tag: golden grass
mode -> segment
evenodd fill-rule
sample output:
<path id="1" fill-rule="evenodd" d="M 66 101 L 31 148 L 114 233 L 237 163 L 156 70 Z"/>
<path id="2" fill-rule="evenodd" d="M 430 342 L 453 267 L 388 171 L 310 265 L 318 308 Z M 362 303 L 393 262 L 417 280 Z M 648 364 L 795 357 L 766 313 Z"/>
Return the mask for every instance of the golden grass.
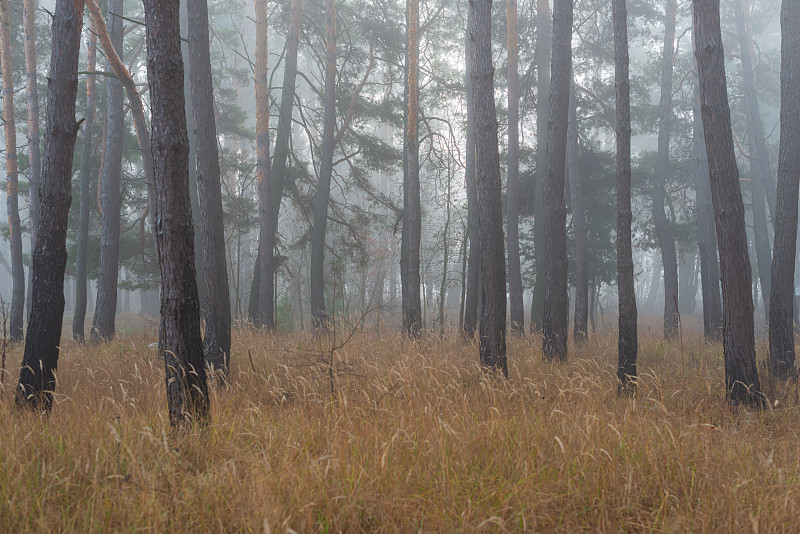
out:
<path id="1" fill-rule="evenodd" d="M 330 376 L 307 349 L 326 345 L 302 335 L 273 338 L 245 329 L 236 332 L 230 385 L 212 391 L 212 423 L 175 436 L 167 424 L 162 364 L 148 346 L 153 333 L 129 334 L 108 345 L 84 347 L 68 343 L 62 349 L 56 406 L 50 417 L 18 412 L 11 401 L 21 349 L 14 349 L 0 402 L 0 531 L 97 532 L 286 532 L 395 532 L 399 531 L 594 532 L 791 532 L 800 529 L 800 409 L 795 388 L 783 392 L 778 407 L 761 412 L 734 410 L 725 405 L 720 348 L 703 346 L 697 334 L 685 336 L 683 349 L 646 338 L 640 346 L 640 387 L 635 400 L 617 398 L 615 378 L 616 340 L 612 333 L 595 336 L 583 352 L 572 352 L 568 365 L 543 364 L 538 340 L 510 340 L 510 382 L 480 373 L 476 350 L 452 339 L 428 338 L 415 345 L 395 335 L 358 334 L 337 353 L 332 398 Z"/>

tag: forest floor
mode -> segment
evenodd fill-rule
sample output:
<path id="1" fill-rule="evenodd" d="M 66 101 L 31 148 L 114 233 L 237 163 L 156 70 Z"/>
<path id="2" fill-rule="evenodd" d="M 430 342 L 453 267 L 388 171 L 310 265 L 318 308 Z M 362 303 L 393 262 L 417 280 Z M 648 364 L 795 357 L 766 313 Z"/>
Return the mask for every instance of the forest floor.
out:
<path id="1" fill-rule="evenodd" d="M 613 333 L 597 334 L 583 350 L 572 347 L 568 364 L 543 363 L 539 338 L 509 340 L 510 381 L 480 372 L 476 346 L 464 346 L 456 336 L 428 337 L 414 345 L 395 334 L 357 333 L 333 353 L 331 340 L 315 340 L 307 335 L 267 336 L 245 328 L 235 332 L 229 385 L 212 389 L 212 420 L 207 424 L 175 435 L 167 423 L 163 364 L 151 347 L 155 332 L 128 333 L 111 343 L 84 347 L 67 341 L 62 348 L 55 405 L 50 417 L 16 411 L 12 396 L 22 349 L 12 348 L 0 397 L 0 531 L 95 532 L 460 532 L 471 531 L 504 532 L 796 532 L 800 527 L 800 403 L 796 386 L 772 393 L 769 410 L 732 409 L 725 404 L 721 347 L 704 345 L 696 332 L 666 346 L 653 333 L 640 342 L 640 382 L 636 399 L 618 398 L 615 379 L 616 339 Z"/>

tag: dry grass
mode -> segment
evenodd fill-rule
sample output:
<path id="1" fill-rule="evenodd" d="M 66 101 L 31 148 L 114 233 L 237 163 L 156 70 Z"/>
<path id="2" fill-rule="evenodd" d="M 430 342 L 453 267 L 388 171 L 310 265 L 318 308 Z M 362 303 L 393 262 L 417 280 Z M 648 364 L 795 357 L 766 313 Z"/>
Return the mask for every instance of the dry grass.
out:
<path id="1" fill-rule="evenodd" d="M 796 532 L 800 507 L 800 411 L 796 388 L 783 393 L 777 408 L 758 413 L 732 410 L 725 405 L 720 348 L 702 346 L 697 334 L 685 335 L 683 349 L 651 339 L 641 342 L 639 394 L 635 400 L 618 399 L 614 377 L 615 339 L 611 333 L 596 337 L 563 367 L 542 363 L 538 340 L 511 340 L 510 381 L 482 375 L 475 363 L 477 351 L 453 339 L 430 338 L 414 345 L 395 335 L 358 334 L 337 353 L 332 397 L 329 373 L 307 349 L 325 345 L 305 336 L 270 338 L 246 329 L 236 332 L 231 385 L 213 391 L 213 420 L 207 427 L 174 436 L 167 425 L 162 365 L 148 345 L 153 334 L 129 334 L 111 344 L 86 348 L 68 343 L 63 348 L 56 405 L 50 418 L 18 412 L 13 406 L 11 388 L 19 368 L 12 367 L 0 399 L 0 531 L 99 532 L 125 531 L 270 532 L 522 531 L 671 532 Z M 18 363 L 21 350 L 17 347 L 8 360 Z"/>

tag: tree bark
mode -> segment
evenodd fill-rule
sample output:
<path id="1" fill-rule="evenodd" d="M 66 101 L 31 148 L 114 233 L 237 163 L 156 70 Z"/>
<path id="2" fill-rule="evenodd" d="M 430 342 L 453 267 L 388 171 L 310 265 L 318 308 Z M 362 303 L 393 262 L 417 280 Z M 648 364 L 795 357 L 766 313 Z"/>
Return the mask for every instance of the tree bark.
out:
<path id="1" fill-rule="evenodd" d="M 467 120 L 465 150 L 465 182 L 467 197 L 467 226 L 466 230 L 469 247 L 467 253 L 467 269 L 465 302 L 462 323 L 462 333 L 465 340 L 470 341 L 474 338 L 478 323 L 478 314 L 480 295 L 480 232 L 478 220 L 478 210 L 477 189 L 475 171 L 475 108 L 473 94 L 472 53 L 473 43 L 471 32 L 473 11 L 468 9 L 468 17 L 465 43 L 466 73 L 465 79 Z"/>
<path id="2" fill-rule="evenodd" d="M 550 97 L 551 75 L 550 67 L 552 50 L 551 33 L 552 33 L 549 0 L 537 0 L 537 36 L 535 52 L 537 75 L 536 132 L 537 140 L 535 176 L 533 204 L 534 208 L 534 248 L 536 272 L 531 310 L 531 331 L 541 330 L 543 325 L 542 320 L 544 311 L 546 247 L 545 236 L 545 204 L 544 185 L 546 180 L 547 150 L 547 142 L 551 108 Z"/>
<path id="3" fill-rule="evenodd" d="M 326 0 L 326 60 L 323 131 L 320 161 L 319 181 L 315 197 L 311 250 L 310 280 L 312 320 L 314 331 L 327 330 L 328 319 L 324 299 L 324 267 L 325 243 L 331 180 L 332 175 L 336 112 L 336 11 L 335 0 Z"/>
<path id="4" fill-rule="evenodd" d="M 189 419 L 204 420 L 208 416 L 209 402 L 200 328 L 200 315 L 193 247 L 194 236 L 189 195 L 189 163 L 183 83 L 184 77 L 180 38 L 179 8 L 178 3 L 144 0 L 147 35 L 147 62 L 151 104 L 153 153 L 155 166 L 156 216 L 156 231 L 161 279 L 161 310 L 159 349 L 165 360 L 167 397 L 170 421 L 173 426 L 180 426 Z"/>
<path id="5" fill-rule="evenodd" d="M 523 293 L 521 274 L 519 235 L 519 126 L 519 79 L 518 68 L 519 42 L 517 0 L 507 0 L 506 5 L 508 63 L 508 144 L 507 194 L 508 266 L 511 330 L 524 336 L 524 316 Z"/>
<path id="6" fill-rule="evenodd" d="M 796 375 L 793 325 L 794 275 L 798 218 L 798 183 L 800 179 L 800 25 L 800 3 L 796 0 L 783 0 L 781 12 L 781 121 L 774 250 L 772 262 L 772 289 L 769 314 L 769 335 L 770 353 L 768 362 L 771 374 L 782 379 Z"/>
<path id="7" fill-rule="evenodd" d="M 638 343 L 637 318 L 631 236 L 632 213 L 631 208 L 631 153 L 630 94 L 629 61 L 626 0 L 612 0 L 612 11 L 614 34 L 615 79 L 616 97 L 616 138 L 617 240 L 617 274 L 619 309 L 618 320 L 618 369 L 617 374 L 620 393 L 632 394 L 636 388 Z"/>
<path id="8" fill-rule="evenodd" d="M 543 326 L 543 350 L 545 359 L 567 361 L 567 335 L 569 306 L 567 280 L 566 220 L 565 189 L 566 154 L 572 55 L 571 45 L 573 14 L 573 0 L 556 0 L 553 9 L 553 46 L 551 66 L 550 104 L 551 110 L 548 133 L 546 180 L 544 186 L 545 218 L 545 282 Z"/>
<path id="9" fill-rule="evenodd" d="M 672 116 L 672 97 L 674 58 L 674 52 L 677 0 L 666 0 L 665 30 L 663 48 L 659 116 L 658 150 L 655 177 L 652 194 L 654 224 L 660 247 L 664 270 L 664 338 L 672 339 L 678 334 L 678 271 L 674 233 L 665 212 L 666 180 L 669 171 L 670 127 Z"/>
<path id="10" fill-rule="evenodd" d="M 572 211 L 572 219 L 576 250 L 576 289 L 574 319 L 574 336 L 575 342 L 580 344 L 585 342 L 588 336 L 589 288 L 588 274 L 589 254 L 587 226 L 584 208 L 579 157 L 579 132 L 577 120 L 577 102 L 574 78 L 570 85 L 569 121 L 567 135 L 567 173 L 569 184 L 569 192 Z"/>
<path id="11" fill-rule="evenodd" d="M 30 236 L 31 250 L 34 250 L 41 205 L 39 194 L 41 171 L 40 138 L 39 125 L 39 105 L 37 72 L 35 0 L 23 0 L 23 16 L 25 51 L 26 90 L 27 102 L 27 127 L 29 167 L 30 225 Z M 32 295 L 32 285 L 28 284 L 27 305 L 29 314 Z"/>
<path id="12" fill-rule="evenodd" d="M 42 209 L 35 249 L 32 255 L 32 269 L 33 299 L 16 398 L 17 406 L 50 410 L 60 347 L 64 305 L 64 277 L 67 258 L 66 243 L 67 222 L 71 200 L 71 185 L 73 152 L 79 126 L 75 121 L 75 105 L 78 84 L 77 75 L 83 8 L 83 0 L 56 0 L 52 26 L 53 42 L 59 45 L 52 48 L 48 86 L 41 192 Z"/>
<path id="13" fill-rule="evenodd" d="M 14 113 L 14 86 L 11 41 L 10 0 L 0 0 L 0 68 L 2 72 L 3 96 L 3 112 L 6 152 L 7 206 L 12 273 L 12 298 L 9 319 L 9 334 L 11 342 L 22 341 L 23 331 L 25 296 L 25 276 L 23 262 L 21 227 L 19 210 L 18 163 L 16 136 L 16 127 Z"/>
<path id="14" fill-rule="evenodd" d="M 697 222 L 698 242 L 701 266 L 704 336 L 707 341 L 717 341 L 721 339 L 722 329 L 722 306 L 720 298 L 720 278 L 716 236 L 714 226 L 714 214 L 709 176 L 710 172 L 705 143 L 698 81 L 695 74 L 693 125 L 693 143 L 695 163 L 696 214 Z"/>
<path id="15" fill-rule="evenodd" d="M 190 79 L 196 147 L 196 169 L 201 227 L 203 262 L 203 278 L 205 289 L 205 321 L 204 354 L 206 365 L 213 369 L 220 369 L 227 373 L 230 363 L 231 329 L 230 295 L 227 274 L 220 171 L 209 43 L 208 5 L 206 0 L 188 0 L 188 36 L 190 67 Z"/>
<path id="16" fill-rule="evenodd" d="M 96 306 L 91 333 L 92 342 L 114 339 L 115 331 L 115 319 L 117 304 L 121 222 L 121 183 L 124 130 L 124 102 L 123 87 L 118 77 L 108 77 L 107 82 L 107 133 L 101 182 L 102 194 L 102 231 L 100 247 L 100 263 Z M 118 56 L 123 51 L 123 0 L 108 0 L 108 15 L 110 23 L 108 30 L 110 43 Z"/>
<path id="17" fill-rule="evenodd" d="M 259 308 L 261 245 L 261 236 L 267 227 L 266 222 L 271 216 L 271 208 L 269 204 L 270 146 L 269 139 L 269 122 L 270 112 L 269 89 L 268 54 L 267 0 L 255 0 L 256 30 L 255 92 L 256 104 L 257 185 L 260 209 L 266 209 L 265 215 L 260 216 L 260 235 L 248 308 L 248 316 L 257 328 L 261 326 Z"/>
<path id="18" fill-rule="evenodd" d="M 72 329 L 74 340 L 84 342 L 85 322 L 87 303 L 87 254 L 90 212 L 91 208 L 91 191 L 90 184 L 92 168 L 92 132 L 94 125 L 96 109 L 95 76 L 89 75 L 86 82 L 87 102 L 87 108 L 85 120 L 83 127 L 83 137 L 80 166 L 80 222 L 78 235 L 76 256 L 75 306 Z M 87 71 L 91 72 L 96 69 L 97 34 L 92 22 L 87 51 Z"/>
<path id="19" fill-rule="evenodd" d="M 710 173 L 710 179 L 720 257 L 723 307 L 723 341 L 727 397 L 732 404 L 763 405 L 756 365 L 752 297 L 750 293 L 751 273 L 744 218 L 744 210 L 732 135 L 720 22 L 719 0 L 693 0 L 694 8 L 695 51 L 698 67 L 701 107 Z"/>
<path id="20" fill-rule="evenodd" d="M 472 12 L 470 31 L 472 42 L 472 85 L 475 110 L 476 138 L 476 176 L 479 214 L 482 282 L 482 301 L 480 321 L 480 363 L 490 369 L 500 371 L 507 377 L 508 373 L 506 351 L 506 275 L 501 199 L 501 178 L 499 158 L 498 133 L 494 96 L 494 73 L 491 44 L 491 18 L 492 0 L 472 0 L 469 8 Z"/>

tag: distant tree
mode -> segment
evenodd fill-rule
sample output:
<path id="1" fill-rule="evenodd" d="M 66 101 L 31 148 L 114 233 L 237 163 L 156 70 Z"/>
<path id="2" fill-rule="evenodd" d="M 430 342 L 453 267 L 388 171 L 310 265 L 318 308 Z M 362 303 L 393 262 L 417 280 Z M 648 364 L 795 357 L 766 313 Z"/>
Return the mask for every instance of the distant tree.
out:
<path id="1" fill-rule="evenodd" d="M 203 271 L 202 276 L 205 288 L 205 321 L 204 352 L 206 364 L 212 368 L 228 371 L 230 362 L 231 326 L 230 296 L 226 263 L 220 168 L 209 41 L 208 6 L 206 0 L 187 0 L 188 18 L 189 75 L 191 88 L 191 102 L 196 143 L 196 169 L 200 224 L 202 240 Z"/>
<path id="2" fill-rule="evenodd" d="M 56 0 L 52 28 L 53 44 L 50 63 L 41 190 L 42 208 L 35 248 L 32 257 L 33 288 L 32 305 L 16 398 L 17 405 L 48 410 L 51 406 L 60 346 L 64 306 L 64 276 L 67 259 L 66 240 L 68 214 L 71 201 L 71 185 L 73 153 L 79 125 L 75 120 L 75 105 L 77 93 L 77 73 L 84 5 L 82 0 Z"/>
<path id="3" fill-rule="evenodd" d="M 259 199 L 260 229 L 257 254 L 254 269 L 254 274 L 248 310 L 249 317 L 257 327 L 261 327 L 261 319 L 259 311 L 261 262 L 262 254 L 263 233 L 269 226 L 267 222 L 272 216 L 272 210 L 270 198 L 270 162 L 269 119 L 270 108 L 269 91 L 268 47 L 267 0 L 255 0 L 256 28 L 256 50 L 254 76 L 255 80 L 256 118 L 257 182 L 257 190 Z"/>
<path id="4" fill-rule="evenodd" d="M 401 251 L 401 272 L 403 329 L 406 334 L 415 338 L 419 336 L 422 324 L 420 293 L 420 259 L 421 219 L 419 165 L 418 117 L 419 113 L 419 0 L 407 0 L 407 62 L 406 69 L 407 99 L 405 111 L 404 159 L 405 157 L 403 192 L 404 197 Z"/>
<path id="5" fill-rule="evenodd" d="M 37 76 L 36 17 L 36 0 L 23 0 L 23 20 L 24 30 L 27 114 L 27 127 L 29 166 L 30 230 L 31 251 L 35 248 L 35 243 L 41 204 L 39 192 L 41 178 L 41 160 L 40 147 L 38 81 Z M 29 314 L 32 295 L 32 284 L 28 284 L 27 303 Z"/>
<path id="6" fill-rule="evenodd" d="M 565 198 L 566 151 L 569 107 L 569 95 L 572 72 L 571 67 L 571 49 L 573 14 L 573 0 L 556 0 L 553 9 L 553 45 L 551 65 L 550 103 L 551 111 L 548 133 L 546 179 L 544 186 L 545 220 L 545 282 L 543 328 L 543 349 L 545 358 L 565 361 L 567 357 L 567 334 L 569 305 L 567 289 L 566 207 Z"/>
<path id="7" fill-rule="evenodd" d="M 466 127 L 465 132 L 465 180 L 467 199 L 467 226 L 466 230 L 469 247 L 467 258 L 467 268 L 464 311 L 462 323 L 462 332 L 465 339 L 469 341 L 473 339 L 478 323 L 478 314 L 480 294 L 480 265 L 481 261 L 480 246 L 480 231 L 478 219 L 478 210 L 477 189 L 475 169 L 475 111 L 473 89 L 474 81 L 472 71 L 474 41 L 471 34 L 473 10 L 468 9 L 465 48 Z"/>
<path id="8" fill-rule="evenodd" d="M 472 41 L 472 86 L 475 111 L 476 139 L 476 175 L 480 229 L 482 288 L 482 299 L 480 329 L 480 362 L 484 366 L 501 371 L 507 378 L 506 335 L 506 292 L 504 240 L 502 222 L 500 165 L 499 161 L 498 132 L 494 96 L 494 73 L 491 44 L 491 0 L 474 0 L 469 4 L 472 12 L 470 32 Z"/>
<path id="9" fill-rule="evenodd" d="M 768 363 L 773 376 L 784 379 L 795 374 L 794 330 L 793 325 L 794 273 L 798 216 L 798 183 L 800 179 L 800 58 L 800 3 L 796 0 L 783 0 L 781 12 L 781 134 L 779 156 L 774 251 L 772 262 L 772 293 L 770 301 L 769 330 L 770 353 Z"/>
<path id="10" fill-rule="evenodd" d="M 144 0 L 147 35 L 147 66 L 151 105 L 152 145 L 155 167 L 156 212 L 155 223 L 161 278 L 161 311 L 159 349 L 165 360 L 167 395 L 170 422 L 174 427 L 183 424 L 187 419 L 202 420 L 208 416 L 209 400 L 200 329 L 200 314 L 194 258 L 193 242 L 194 236 L 190 212 L 188 141 L 183 90 L 183 62 L 181 57 L 179 7 L 177 3 L 154 0 Z"/>
<path id="11" fill-rule="evenodd" d="M 726 388 L 729 401 L 734 404 L 762 405 L 763 401 L 756 367 L 752 296 L 751 291 L 751 273 L 744 219 L 744 210 L 732 135 L 720 22 L 720 0 L 693 0 L 694 12 L 695 52 L 698 68 L 701 108 L 709 166 L 721 271 L 723 310 L 723 347 L 724 351 Z"/>
<path id="12" fill-rule="evenodd" d="M 11 37 L 10 0 L 0 0 L 0 68 L 2 72 L 3 98 L 3 114 L 6 150 L 6 178 L 7 208 L 10 238 L 12 282 L 12 298 L 9 319 L 9 334 L 11 341 L 22 341 L 23 331 L 25 296 L 25 276 L 24 272 L 19 204 L 18 163 L 16 137 L 16 124 L 14 114 L 14 85 Z"/>
<path id="13" fill-rule="evenodd" d="M 519 53 L 519 42 L 517 0 L 506 0 L 506 11 L 508 66 L 508 152 L 507 191 L 508 267 L 511 326 L 513 332 L 524 334 L 524 316 L 523 293 L 520 262 L 519 223 L 520 192 L 519 177 L 519 77 L 518 69 Z"/>
<path id="14" fill-rule="evenodd" d="M 576 343 L 585 343 L 588 333 L 589 297 L 589 249 L 586 216 L 584 205 L 579 153 L 579 141 L 577 117 L 577 101 L 574 79 L 570 85 L 570 93 L 569 122 L 567 136 L 567 174 L 569 185 L 569 195 L 572 212 L 572 223 L 575 242 L 576 255 L 575 262 L 575 284 L 576 290 L 574 316 L 574 338 Z"/>
<path id="15" fill-rule="evenodd" d="M 109 77 L 106 83 L 107 91 L 107 123 L 101 180 L 102 234 L 100 245 L 100 267 L 97 291 L 97 300 L 91 333 L 91 341 L 110 340 L 115 336 L 115 320 L 117 307 L 121 222 L 121 189 L 123 146 L 123 139 L 125 134 L 123 86 L 119 78 Z M 108 0 L 108 14 L 109 22 L 108 33 L 114 49 L 118 55 L 123 51 L 123 0 Z"/>
<path id="16" fill-rule="evenodd" d="M 629 56 L 628 47 L 627 16 L 626 0 L 612 0 L 612 14 L 614 30 L 615 83 L 616 91 L 616 137 L 617 243 L 617 278 L 619 307 L 618 326 L 618 371 L 619 391 L 631 395 L 635 390 L 637 371 L 637 354 L 638 350 L 637 317 L 631 237 L 632 214 L 631 207 L 631 147 Z"/>
<path id="17" fill-rule="evenodd" d="M 663 45 L 659 113 L 658 152 L 652 195 L 653 209 L 653 218 L 661 252 L 664 271 L 664 315 L 663 319 L 664 335 L 668 339 L 674 338 L 678 332 L 678 268 L 674 232 L 664 211 L 665 207 L 666 189 L 665 184 L 669 168 L 671 124 L 673 111 L 673 90 L 674 50 L 677 4 L 677 0 L 666 0 L 665 29 Z"/>

